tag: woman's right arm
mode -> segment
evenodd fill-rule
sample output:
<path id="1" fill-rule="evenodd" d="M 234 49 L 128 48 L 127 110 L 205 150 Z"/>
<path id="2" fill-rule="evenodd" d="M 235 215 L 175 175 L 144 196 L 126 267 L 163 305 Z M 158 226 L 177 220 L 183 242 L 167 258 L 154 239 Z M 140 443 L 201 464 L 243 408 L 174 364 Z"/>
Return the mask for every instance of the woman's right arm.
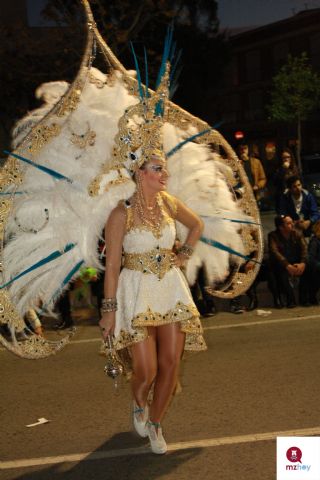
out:
<path id="1" fill-rule="evenodd" d="M 116 296 L 121 265 L 123 238 L 124 238 L 126 223 L 126 216 L 125 207 L 121 206 L 117 206 L 111 213 L 106 224 L 105 229 L 106 255 L 104 286 L 104 299 L 116 299 Z M 103 338 L 106 339 L 108 335 L 113 334 L 115 326 L 115 311 L 101 313 L 101 318 L 99 322 Z"/>

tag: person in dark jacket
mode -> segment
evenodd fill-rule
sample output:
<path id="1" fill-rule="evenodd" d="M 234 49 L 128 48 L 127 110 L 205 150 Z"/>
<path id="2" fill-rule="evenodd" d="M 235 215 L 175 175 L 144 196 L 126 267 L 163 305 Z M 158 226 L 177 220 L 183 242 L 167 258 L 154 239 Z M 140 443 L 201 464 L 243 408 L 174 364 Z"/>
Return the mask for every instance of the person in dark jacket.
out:
<path id="1" fill-rule="evenodd" d="M 298 176 L 299 172 L 293 155 L 290 149 L 286 148 L 281 151 L 280 160 L 278 167 L 273 176 L 274 191 L 275 201 L 275 208 L 277 212 L 280 207 L 280 200 L 282 196 L 287 190 L 287 179 L 293 176 Z"/>
<path id="2" fill-rule="evenodd" d="M 293 219 L 289 216 L 280 215 L 275 217 L 275 222 L 276 230 L 269 233 L 268 237 L 270 273 L 272 273 L 274 280 L 272 293 L 276 302 L 282 301 L 280 296 L 282 292 L 286 295 L 287 307 L 291 308 L 296 306 L 294 287 L 296 282 L 303 274 L 305 270 L 307 259 L 307 246 L 306 241 L 302 233 L 294 229 Z M 301 285 L 299 285 L 300 289 L 299 293 L 300 297 L 303 295 L 301 291 Z"/>
<path id="3" fill-rule="evenodd" d="M 288 216 L 293 219 L 295 228 L 302 231 L 305 236 L 310 236 L 312 226 L 316 221 L 320 220 L 320 215 L 315 198 L 311 193 L 304 189 L 303 189 L 301 181 L 298 176 L 293 176 L 287 179 L 287 183 L 288 191 L 280 197 L 280 201 L 279 210 L 276 212 L 280 215 Z"/>

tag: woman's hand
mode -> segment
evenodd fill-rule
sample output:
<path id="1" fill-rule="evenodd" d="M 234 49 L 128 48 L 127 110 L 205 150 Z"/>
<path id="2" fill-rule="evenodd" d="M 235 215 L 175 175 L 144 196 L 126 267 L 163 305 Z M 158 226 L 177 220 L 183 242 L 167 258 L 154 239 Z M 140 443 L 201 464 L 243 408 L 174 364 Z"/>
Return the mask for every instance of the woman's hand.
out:
<path id="1" fill-rule="evenodd" d="M 113 335 L 115 327 L 115 312 L 105 312 L 107 313 L 103 313 L 101 318 L 99 322 L 99 324 L 101 331 L 102 336 L 105 341 L 109 335 Z"/>
<path id="2" fill-rule="evenodd" d="M 185 264 L 188 259 L 185 255 L 181 254 L 178 254 L 172 253 L 172 265 L 176 266 L 176 267 L 180 268 L 184 267 Z"/>

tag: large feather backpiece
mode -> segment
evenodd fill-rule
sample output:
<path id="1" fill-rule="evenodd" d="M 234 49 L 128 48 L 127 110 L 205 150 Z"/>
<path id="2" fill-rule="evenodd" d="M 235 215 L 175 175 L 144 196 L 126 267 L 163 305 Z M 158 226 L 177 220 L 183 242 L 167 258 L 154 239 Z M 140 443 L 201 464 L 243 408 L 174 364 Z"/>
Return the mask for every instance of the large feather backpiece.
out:
<path id="1" fill-rule="evenodd" d="M 100 235 L 110 212 L 120 199 L 129 198 L 135 190 L 135 185 L 127 171 L 112 169 L 112 151 L 120 117 L 127 107 L 138 102 L 139 90 L 135 74 L 126 70 L 113 54 L 98 32 L 87 0 L 81 0 L 87 16 L 87 43 L 78 75 L 71 85 L 64 82 L 54 82 L 41 86 L 36 95 L 44 100 L 44 105 L 17 123 L 13 135 L 13 150 L 1 171 L 0 180 L 1 205 L 0 212 L 1 260 L 0 324 L 7 326 L 11 334 L 9 339 L 0 333 L 0 340 L 8 349 L 25 358 L 42 358 L 57 352 L 69 342 L 70 334 L 58 342 L 34 336 L 23 342 L 18 341 L 15 334 L 25 328 L 23 317 L 29 309 L 40 307 L 50 313 L 58 296 L 77 277 L 82 266 L 103 268 L 99 260 L 97 247 Z M 202 266 L 206 269 L 209 291 L 214 295 L 225 298 L 231 298 L 245 292 L 256 276 L 262 256 L 262 238 L 258 208 L 247 178 L 233 150 L 219 132 L 173 103 L 169 102 L 164 131 L 164 150 L 169 153 L 168 166 L 170 175 L 168 191 L 182 200 L 205 220 L 205 230 L 187 267 L 186 275 L 191 286 L 196 279 L 198 269 Z M 109 73 L 103 73 L 92 66 L 94 43 L 102 50 Z M 245 273 L 240 265 L 250 258 L 254 261 L 254 268 Z M 178 237 L 183 241 L 186 233 L 183 225 L 178 225 Z M 187 140 L 184 146 L 176 151 L 175 146 Z"/>

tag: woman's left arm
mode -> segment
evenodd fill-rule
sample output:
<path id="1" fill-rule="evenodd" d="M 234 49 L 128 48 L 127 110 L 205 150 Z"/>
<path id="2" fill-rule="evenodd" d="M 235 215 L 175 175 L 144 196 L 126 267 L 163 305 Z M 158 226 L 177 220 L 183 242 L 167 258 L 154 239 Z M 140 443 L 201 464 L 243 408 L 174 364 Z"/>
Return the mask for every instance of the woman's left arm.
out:
<path id="1" fill-rule="evenodd" d="M 188 228 L 188 233 L 184 244 L 178 249 L 177 259 L 176 266 L 183 266 L 185 262 L 189 259 L 192 254 L 194 248 L 202 233 L 204 228 L 204 224 L 200 217 L 190 209 L 183 204 L 179 199 L 175 199 L 176 203 L 176 212 L 175 219 L 181 223 Z"/>

